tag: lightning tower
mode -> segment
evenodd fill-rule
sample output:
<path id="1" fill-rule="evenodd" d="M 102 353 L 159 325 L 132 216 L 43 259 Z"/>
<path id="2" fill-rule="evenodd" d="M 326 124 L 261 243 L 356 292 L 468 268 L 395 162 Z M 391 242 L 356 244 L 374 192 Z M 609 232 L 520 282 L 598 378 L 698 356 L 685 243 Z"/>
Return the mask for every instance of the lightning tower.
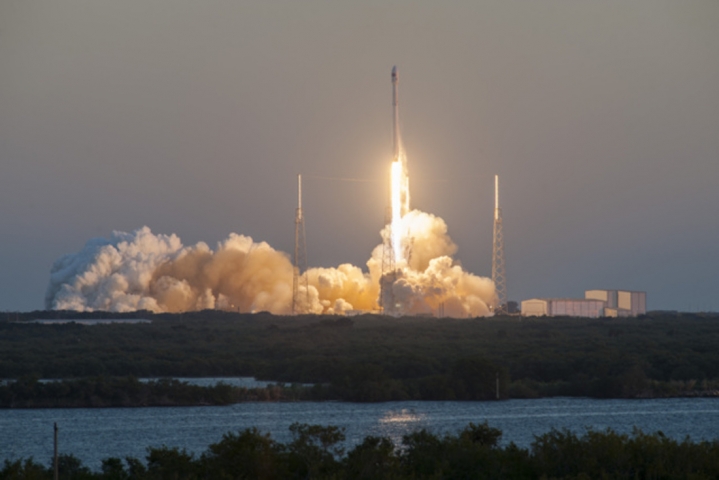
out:
<path id="1" fill-rule="evenodd" d="M 394 300 L 392 289 L 392 284 L 394 280 L 395 260 L 394 251 L 392 243 L 392 210 L 389 206 L 386 213 L 385 222 L 387 230 L 383 243 L 382 252 L 382 267 L 380 281 L 380 297 L 379 301 L 380 311 L 386 314 L 390 314 L 393 312 Z"/>
<path id="2" fill-rule="evenodd" d="M 302 209 L 302 190 L 301 175 L 298 175 L 298 206 L 296 210 L 295 227 L 295 240 L 294 257 L 293 280 L 293 294 L 292 313 L 296 315 L 303 313 L 307 313 L 309 309 L 309 300 L 308 279 L 306 274 L 302 277 L 302 273 L 307 271 L 306 249 L 305 228 L 304 216 Z M 300 286 L 304 287 L 304 292 L 300 293 Z"/>
<path id="3" fill-rule="evenodd" d="M 502 214 L 499 204 L 498 181 L 498 175 L 495 175 L 495 203 L 494 216 L 493 239 L 492 274 L 492 281 L 494 282 L 497 305 L 495 312 L 499 314 L 507 314 L 507 291 L 505 265 L 503 233 Z"/>

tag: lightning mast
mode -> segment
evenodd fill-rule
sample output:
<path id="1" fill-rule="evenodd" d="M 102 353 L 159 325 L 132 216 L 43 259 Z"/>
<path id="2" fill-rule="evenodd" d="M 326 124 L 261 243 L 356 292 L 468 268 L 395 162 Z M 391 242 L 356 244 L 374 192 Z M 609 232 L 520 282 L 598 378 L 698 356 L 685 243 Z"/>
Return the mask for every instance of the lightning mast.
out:
<path id="1" fill-rule="evenodd" d="M 498 190 L 499 186 L 498 179 L 498 175 L 495 175 L 495 201 L 494 216 L 493 239 L 492 274 L 492 280 L 495 286 L 495 293 L 497 305 L 494 313 L 508 314 L 507 305 L 507 291 L 505 265 L 502 212 L 499 206 L 499 195 Z"/>
<path id="2" fill-rule="evenodd" d="M 380 283 L 380 293 L 379 304 L 381 312 L 391 315 L 394 310 L 394 298 L 392 290 L 392 285 L 395 278 L 395 260 L 394 249 L 392 243 L 392 210 L 389 206 L 386 212 L 385 223 L 387 231 L 383 242 L 382 253 L 382 259 Z"/>
<path id="3" fill-rule="evenodd" d="M 301 276 L 307 269 L 306 250 L 305 227 L 304 217 L 302 209 L 302 190 L 301 175 L 298 175 L 298 206 L 296 210 L 295 227 L 295 243 L 294 254 L 293 277 L 293 294 L 292 313 L 296 315 L 298 314 L 305 313 L 309 310 L 309 298 L 308 279 L 307 275 Z M 300 291 L 300 286 L 304 287 L 304 295 Z"/>

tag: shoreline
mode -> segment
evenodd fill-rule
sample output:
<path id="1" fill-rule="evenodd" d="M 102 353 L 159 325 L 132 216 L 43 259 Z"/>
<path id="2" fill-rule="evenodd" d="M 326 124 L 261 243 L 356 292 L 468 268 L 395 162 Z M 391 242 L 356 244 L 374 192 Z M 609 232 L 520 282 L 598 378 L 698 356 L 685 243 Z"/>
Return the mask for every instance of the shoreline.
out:
<path id="1" fill-rule="evenodd" d="M 500 399 L 480 399 L 476 400 L 452 399 L 428 399 L 416 398 L 390 399 L 375 401 L 359 401 L 337 398 L 309 398 L 301 393 L 309 387 L 287 388 L 279 385 L 262 389 L 247 389 L 240 387 L 232 387 L 237 397 L 224 399 L 217 401 L 179 399 L 166 396 L 149 398 L 142 401 L 133 401 L 128 398 L 118 399 L 95 397 L 81 399 L 65 398 L 34 398 L 0 403 L 0 410 L 82 409 L 127 408 L 204 407 L 236 405 L 246 403 L 328 403 L 335 402 L 340 403 L 377 404 L 406 401 L 423 402 L 500 402 L 511 400 L 536 400 L 558 398 L 580 398 L 596 400 L 654 400 L 688 398 L 719 398 L 719 390 L 705 390 L 670 393 L 646 392 L 630 397 L 600 397 L 564 395 L 549 395 L 533 397 L 504 397 Z M 200 389 L 211 389 L 214 387 L 196 387 Z"/>

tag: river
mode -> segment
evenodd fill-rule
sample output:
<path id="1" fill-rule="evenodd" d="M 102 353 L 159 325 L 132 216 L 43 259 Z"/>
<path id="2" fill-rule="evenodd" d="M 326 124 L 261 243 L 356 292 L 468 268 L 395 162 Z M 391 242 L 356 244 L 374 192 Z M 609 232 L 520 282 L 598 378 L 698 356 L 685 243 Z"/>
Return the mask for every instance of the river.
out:
<path id="1" fill-rule="evenodd" d="M 219 441 L 224 433 L 255 426 L 281 442 L 290 439 L 288 427 L 294 422 L 345 427 L 348 449 L 368 435 L 387 436 L 399 443 L 403 434 L 422 428 L 438 433 L 455 433 L 471 422 L 478 423 L 486 421 L 503 432 L 502 442 L 528 447 L 534 437 L 555 428 L 582 433 L 587 428 L 598 430 L 609 428 L 629 434 L 635 426 L 648 433 L 661 430 L 666 436 L 680 440 L 688 435 L 694 440 L 719 440 L 719 398 L 687 398 L 636 400 L 598 400 L 582 398 L 547 398 L 531 400 L 512 400 L 496 402 L 445 402 L 413 401 L 364 404 L 337 402 L 264 403 L 246 403 L 217 407 L 157 407 L 141 408 L 0 410 L 0 460 L 32 457 L 44 464 L 49 462 L 53 449 L 53 422 L 58 423 L 60 452 L 75 455 L 93 469 L 98 469 L 103 458 L 131 456 L 144 459 L 147 446 L 176 446 L 197 454 L 203 452 L 209 444 Z"/>

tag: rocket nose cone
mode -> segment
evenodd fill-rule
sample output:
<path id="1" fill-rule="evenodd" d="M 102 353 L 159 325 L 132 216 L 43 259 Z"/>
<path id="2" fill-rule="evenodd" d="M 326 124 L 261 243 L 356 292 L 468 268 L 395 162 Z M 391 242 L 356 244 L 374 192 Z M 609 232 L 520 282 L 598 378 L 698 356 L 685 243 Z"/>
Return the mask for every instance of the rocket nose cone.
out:
<path id="1" fill-rule="evenodd" d="M 397 66 L 393 66 L 391 73 L 392 80 L 395 81 L 396 81 L 398 77 Z"/>

